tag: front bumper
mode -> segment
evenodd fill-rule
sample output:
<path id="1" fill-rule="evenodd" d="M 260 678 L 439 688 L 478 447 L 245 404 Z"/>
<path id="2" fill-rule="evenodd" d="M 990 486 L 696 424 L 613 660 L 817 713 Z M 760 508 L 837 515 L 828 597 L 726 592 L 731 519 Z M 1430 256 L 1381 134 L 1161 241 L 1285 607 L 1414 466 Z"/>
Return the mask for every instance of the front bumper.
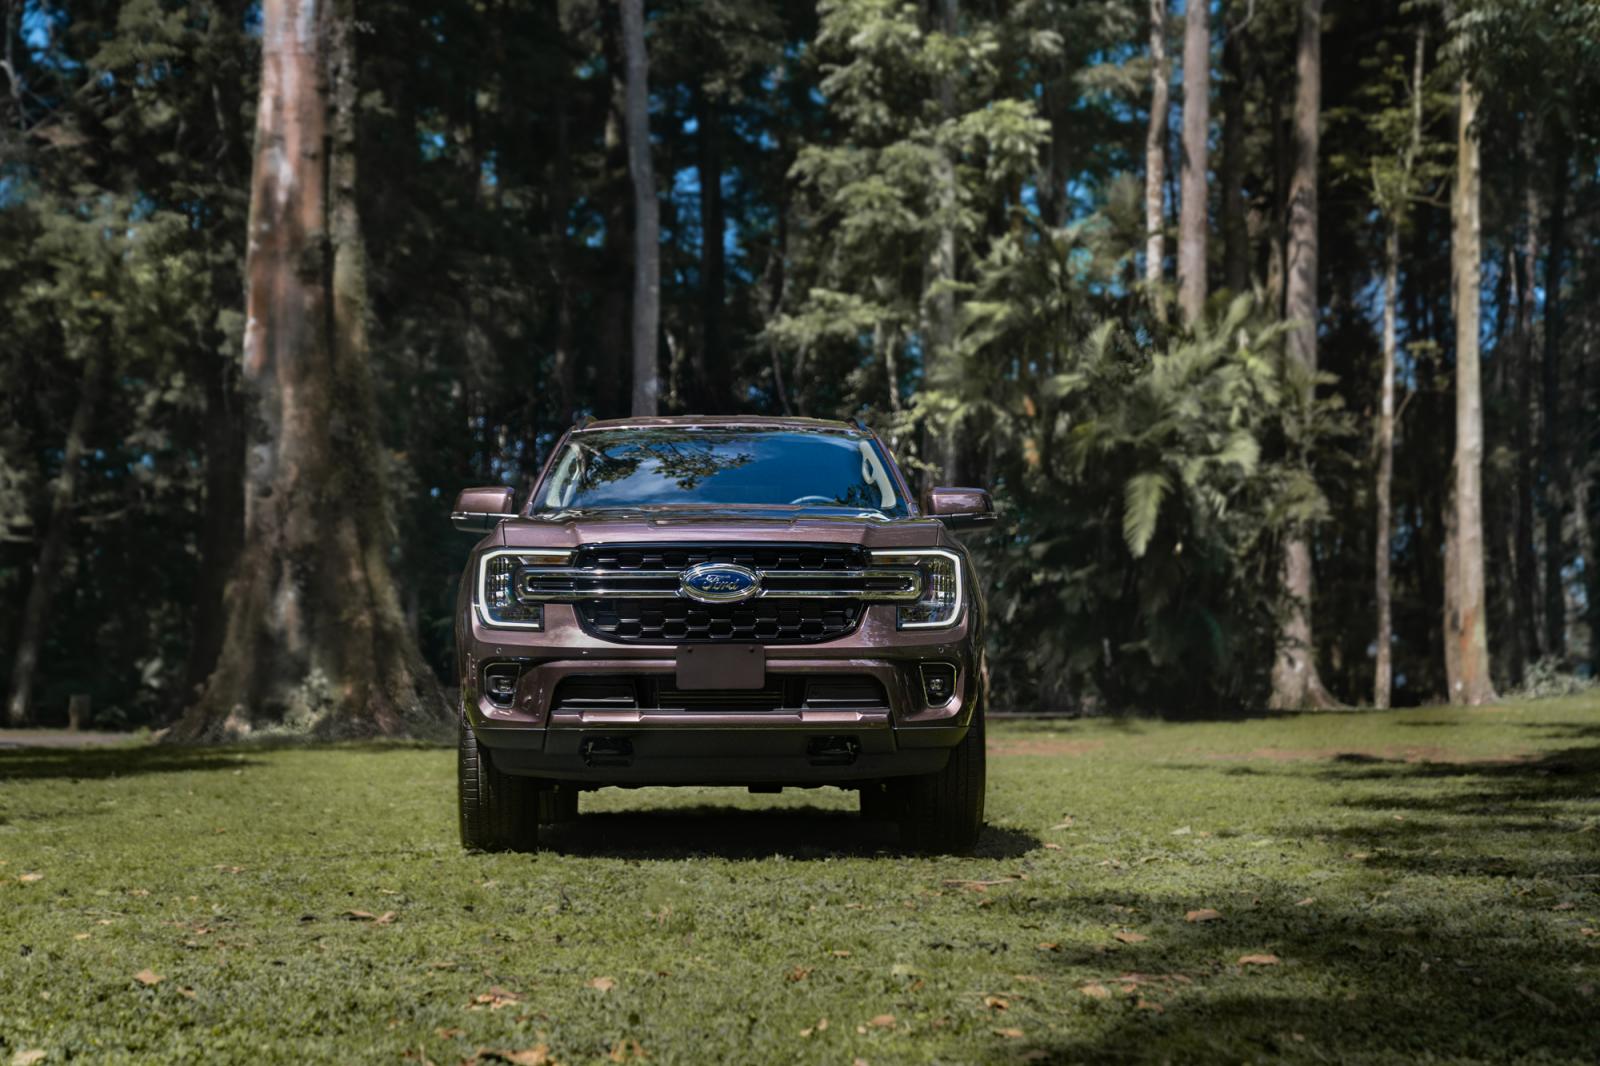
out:
<path id="1" fill-rule="evenodd" d="M 869 605 L 855 632 L 821 644 L 765 646 L 768 674 L 873 677 L 882 685 L 887 706 L 869 709 L 782 708 L 773 710 L 552 709 L 556 686 L 569 677 L 671 677 L 677 664 L 674 646 L 613 643 L 586 633 L 568 604 L 548 605 L 543 632 L 487 628 L 470 616 L 463 619 L 462 694 L 467 720 L 501 771 L 592 784 L 844 784 L 938 771 L 966 733 L 977 701 L 978 669 L 966 619 L 947 630 L 898 631 L 892 605 Z M 484 665 L 515 661 L 521 669 L 511 706 L 496 706 L 480 689 Z M 953 695 L 934 706 L 924 697 L 920 666 L 946 662 L 957 671 Z"/>

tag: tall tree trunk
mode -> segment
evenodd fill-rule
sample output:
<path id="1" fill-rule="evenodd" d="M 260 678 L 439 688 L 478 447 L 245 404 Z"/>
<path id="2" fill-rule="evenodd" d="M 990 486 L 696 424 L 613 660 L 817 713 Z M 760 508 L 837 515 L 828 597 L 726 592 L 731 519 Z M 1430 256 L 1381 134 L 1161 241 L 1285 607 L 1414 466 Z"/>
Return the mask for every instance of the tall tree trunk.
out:
<path id="1" fill-rule="evenodd" d="M 551 278 L 556 294 L 556 332 L 553 359 L 553 376 L 556 389 L 556 421 L 558 429 L 570 424 L 575 419 L 577 402 L 577 379 L 573 338 L 572 288 L 567 259 L 568 232 L 572 202 L 572 157 L 567 100 L 564 94 L 551 102 L 555 110 L 556 145 L 549 225 Z"/>
<path id="2" fill-rule="evenodd" d="M 1536 482 L 1535 452 L 1532 437 L 1535 365 L 1533 326 L 1537 310 L 1536 281 L 1539 246 L 1538 229 L 1542 211 L 1537 183 L 1526 179 L 1524 194 L 1526 220 L 1522 246 L 1512 251 L 1511 273 L 1514 283 L 1515 378 L 1512 416 L 1515 463 L 1512 474 L 1514 502 L 1513 523 L 1514 586 L 1511 594 L 1515 618 L 1512 630 L 1517 652 L 1514 657 L 1525 664 L 1540 658 L 1542 634 L 1537 609 L 1540 575 L 1534 541 Z M 1526 174 L 1536 153 L 1531 124 L 1524 127 L 1523 169 Z"/>
<path id="3" fill-rule="evenodd" d="M 1149 0 L 1149 45 L 1151 64 L 1151 103 L 1146 137 L 1144 194 L 1146 226 L 1145 280 L 1158 313 L 1164 313 L 1165 301 L 1163 293 L 1165 249 L 1165 185 L 1168 118 L 1171 70 L 1167 52 L 1167 15 L 1166 0 Z"/>
<path id="4" fill-rule="evenodd" d="M 1286 287 L 1286 315 L 1294 324 L 1286 340 L 1290 388 L 1303 389 L 1302 403 L 1310 405 L 1317 366 L 1318 270 L 1318 212 L 1317 195 L 1321 85 L 1321 0 L 1301 0 L 1297 60 L 1297 86 L 1294 110 L 1294 165 L 1289 188 Z M 1313 559 L 1307 531 L 1297 528 L 1286 538 L 1281 574 L 1285 604 L 1272 676 L 1272 705 L 1277 708 L 1324 708 L 1337 705 L 1322 684 L 1316 664 L 1312 613 Z"/>
<path id="5" fill-rule="evenodd" d="M 1397 310 L 1401 223 L 1409 207 L 1414 166 L 1421 147 L 1426 29 L 1419 28 L 1415 49 L 1411 86 L 1411 125 L 1402 158 L 1402 173 L 1398 201 L 1387 206 L 1388 222 L 1385 245 L 1382 378 L 1380 388 L 1380 409 L 1377 433 L 1378 469 L 1375 489 L 1377 520 L 1375 551 L 1375 596 L 1377 617 L 1374 707 L 1389 708 L 1392 696 L 1392 654 L 1391 567 L 1392 495 L 1395 417 L 1395 381 L 1397 357 Z"/>
<path id="6" fill-rule="evenodd" d="M 249 228 L 243 382 L 248 406 L 244 541 L 228 591 L 229 615 L 221 655 L 204 693 L 168 734 L 173 741 L 226 741 L 262 731 L 336 736 L 439 735 L 450 713 L 405 618 L 389 562 L 393 541 L 366 332 L 365 265 L 355 198 L 356 80 L 352 0 L 320 6 L 313 0 L 265 0 L 262 11 L 262 69 Z"/>
<path id="7" fill-rule="evenodd" d="M 1186 323 L 1192 326 L 1202 317 L 1207 294 L 1208 166 L 1209 110 L 1211 43 L 1208 0 L 1189 0 L 1186 7 L 1183 67 L 1183 93 L 1181 191 L 1177 271 L 1179 305 Z"/>
<path id="8" fill-rule="evenodd" d="M 700 358 L 695 369 L 695 405 L 701 413 L 717 414 L 727 410 L 732 398 L 730 363 L 723 326 L 725 310 L 725 215 L 721 189 L 722 173 L 721 125 L 720 110 L 712 95 L 702 89 L 697 92 L 697 140 L 700 188 L 702 329 Z"/>
<path id="9" fill-rule="evenodd" d="M 1376 486 L 1375 598 L 1377 619 L 1374 706 L 1381 709 L 1390 707 L 1392 688 L 1391 540 L 1391 503 L 1393 472 L 1396 354 L 1396 302 L 1398 293 L 1399 221 L 1391 218 L 1385 240 L 1384 308 L 1383 317 L 1383 362 L 1380 407 L 1377 437 L 1378 463 Z"/>
<path id="10" fill-rule="evenodd" d="M 1226 287 L 1235 295 L 1251 291 L 1249 237 L 1243 188 L 1246 124 L 1245 94 L 1246 76 L 1244 57 L 1246 43 L 1242 38 L 1243 28 L 1243 24 L 1227 27 L 1223 48 L 1221 89 L 1223 105 L 1223 138 L 1220 174 L 1221 194 L 1221 223 L 1224 247 L 1224 278 Z"/>
<path id="11" fill-rule="evenodd" d="M 1562 415 L 1560 366 L 1564 311 L 1562 293 L 1567 237 L 1566 199 L 1571 148 L 1563 123 L 1555 121 L 1551 150 L 1552 163 L 1549 229 L 1544 287 L 1545 301 L 1542 373 L 1542 443 L 1544 488 L 1543 511 L 1544 555 L 1544 621 L 1546 654 L 1558 658 L 1566 656 L 1566 594 L 1562 572 L 1566 558 L 1563 531 L 1569 485 L 1562 442 L 1565 432 Z"/>
<path id="12" fill-rule="evenodd" d="M 50 492 L 50 505 L 19 626 L 6 703 L 6 724 L 13 728 L 33 723 L 33 686 L 41 649 L 46 637 L 59 574 L 63 561 L 83 461 L 105 383 L 104 342 L 96 338 L 83 357 L 80 386 L 63 448 L 62 467 Z"/>
<path id="13" fill-rule="evenodd" d="M 1451 703 L 1474 705 L 1492 702 L 1496 697 L 1490 673 L 1487 632 L 1482 505 L 1483 419 L 1480 378 L 1481 362 L 1479 347 L 1481 264 L 1480 159 L 1475 122 L 1479 103 L 1478 90 L 1468 77 L 1460 81 L 1457 171 L 1452 207 L 1452 265 L 1455 311 L 1456 436 L 1451 524 L 1448 531 L 1445 612 L 1446 681 Z"/>
<path id="14" fill-rule="evenodd" d="M 649 123 L 648 60 L 644 36 L 643 0 L 620 0 L 626 84 L 625 124 L 629 167 L 633 188 L 634 216 L 634 272 L 632 334 L 633 380 L 631 411 L 634 416 L 658 414 L 659 407 L 659 356 L 658 352 L 660 283 L 659 208 L 655 186 Z"/>
<path id="15" fill-rule="evenodd" d="M 957 194 L 955 164 L 946 151 L 936 150 L 934 170 L 937 219 L 934 237 L 925 271 L 926 350 L 924 354 L 924 380 L 929 388 L 949 388 L 953 384 L 956 331 L 956 305 L 952 287 L 956 276 L 956 229 Z M 936 421 L 924 431 L 923 449 L 935 483 L 965 483 L 958 473 L 959 452 L 954 443 L 960 432 L 959 427 Z M 934 31 L 953 39 L 959 31 L 958 0 L 933 0 Z M 941 117 L 947 122 L 955 120 L 955 75 L 945 75 L 938 88 Z M 896 337 L 888 337 L 886 352 L 892 354 Z M 891 396 L 898 410 L 898 390 L 891 387 Z M 890 366 L 891 383 L 894 379 L 894 368 Z"/>

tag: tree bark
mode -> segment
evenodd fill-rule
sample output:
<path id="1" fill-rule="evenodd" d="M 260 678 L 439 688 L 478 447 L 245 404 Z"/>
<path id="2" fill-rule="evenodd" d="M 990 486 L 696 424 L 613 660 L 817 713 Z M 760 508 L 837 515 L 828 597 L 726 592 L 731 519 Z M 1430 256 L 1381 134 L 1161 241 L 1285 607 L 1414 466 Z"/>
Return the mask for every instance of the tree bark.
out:
<path id="1" fill-rule="evenodd" d="M 6 723 L 13 728 L 33 724 L 33 686 L 42 645 L 46 637 L 59 574 L 62 564 L 88 438 L 94 425 L 105 382 L 103 341 L 95 340 L 83 356 L 80 386 L 63 448 L 62 467 L 51 489 L 49 510 L 19 626 L 6 704 Z"/>
<path id="2" fill-rule="evenodd" d="M 1317 365 L 1318 270 L 1318 210 L 1317 195 L 1321 85 L 1321 0 L 1301 0 L 1297 61 L 1297 85 L 1294 109 L 1294 164 L 1289 187 L 1285 315 L 1294 323 L 1287 337 L 1287 356 L 1290 366 L 1290 387 L 1304 389 L 1303 404 L 1310 405 Z M 1313 561 L 1307 530 L 1295 528 L 1286 539 L 1281 574 L 1285 602 L 1272 677 L 1272 705 L 1277 708 L 1326 708 L 1338 705 L 1324 688 L 1316 664 L 1312 617 Z"/>
<path id="3" fill-rule="evenodd" d="M 1483 457 L 1483 418 L 1480 381 L 1481 361 L 1479 348 L 1481 264 L 1480 159 L 1475 123 L 1479 102 L 1477 87 L 1465 76 L 1460 81 L 1457 170 L 1452 206 L 1452 270 L 1455 299 L 1456 438 L 1445 603 L 1446 680 L 1451 703 L 1474 705 L 1492 702 L 1496 697 L 1489 669 L 1485 588 L 1481 474 Z"/>
<path id="4" fill-rule="evenodd" d="M 634 216 L 634 269 L 632 333 L 633 383 L 631 411 L 634 416 L 658 414 L 659 407 L 659 310 L 660 288 L 659 206 L 655 187 L 649 121 L 648 59 L 644 36 L 643 0 L 620 0 L 626 84 L 625 124 L 629 167 L 633 188 Z"/>
<path id="5" fill-rule="evenodd" d="M 953 286 L 957 268 L 955 218 L 957 199 L 955 163 L 946 148 L 935 148 L 936 222 L 933 243 L 925 270 L 926 342 L 923 372 L 927 388 L 949 388 L 953 383 L 956 330 L 956 307 Z M 925 430 L 923 445 L 926 461 L 934 468 L 932 476 L 937 484 L 966 483 L 958 476 L 959 452 L 954 443 L 960 435 L 960 426 L 935 423 Z M 953 39 L 959 31 L 958 0 L 934 0 L 935 31 Z M 945 76 L 938 88 L 941 118 L 952 122 L 956 112 L 954 75 Z M 898 389 L 894 381 L 895 370 L 891 364 L 891 398 L 898 410 Z M 889 336 L 887 352 L 891 355 L 897 338 Z"/>
<path id="6" fill-rule="evenodd" d="M 1223 105 L 1223 138 L 1220 174 L 1221 194 L 1221 221 L 1224 249 L 1224 278 L 1226 287 L 1235 295 L 1251 291 L 1249 237 L 1243 188 L 1246 131 L 1244 42 L 1242 25 L 1227 27 L 1223 46 L 1221 90 Z"/>
<path id="7" fill-rule="evenodd" d="M 212 350 L 200 353 L 195 370 L 204 390 L 205 492 L 198 546 L 198 570 L 190 619 L 190 645 L 185 667 L 184 705 L 195 697 L 209 677 L 220 654 L 227 616 L 226 586 L 241 544 L 243 528 L 243 460 L 244 438 L 235 370 L 231 360 Z"/>
<path id="8" fill-rule="evenodd" d="M 700 358 L 695 369 L 695 406 L 700 413 L 718 414 L 727 410 L 732 399 L 730 365 L 723 326 L 725 310 L 725 213 L 721 190 L 722 172 L 721 125 L 720 111 L 714 98 L 701 88 L 697 93 L 697 141 L 700 191 L 702 328 Z"/>
<path id="9" fill-rule="evenodd" d="M 1210 54 L 1209 3 L 1205 0 L 1189 0 L 1186 7 L 1183 70 L 1184 95 L 1182 125 L 1181 192 L 1177 272 L 1179 305 L 1186 324 L 1193 326 L 1202 316 L 1207 295 L 1208 165 Z"/>
<path id="10" fill-rule="evenodd" d="M 573 346 L 572 282 L 569 276 L 567 250 L 569 220 L 572 206 L 572 154 L 567 101 L 564 97 L 551 102 L 555 110 L 556 148 L 549 227 L 551 280 L 556 292 L 556 332 L 553 359 L 553 376 L 556 388 L 556 420 L 558 429 L 572 423 L 576 417 L 577 397 L 577 377 Z"/>
<path id="11" fill-rule="evenodd" d="M 365 264 L 356 203 L 356 80 L 352 0 L 265 0 L 262 11 L 262 71 L 249 228 L 243 379 L 248 415 L 244 541 L 228 590 L 229 616 L 217 666 L 200 698 L 167 735 L 176 742 L 224 742 L 255 734 L 310 734 L 322 737 L 442 734 L 451 715 L 406 621 L 389 563 L 393 540 L 367 342 Z"/>
<path id="12" fill-rule="evenodd" d="M 1566 556 L 1563 531 L 1570 487 L 1562 443 L 1565 432 L 1562 417 L 1560 364 L 1564 322 L 1562 292 L 1567 236 L 1566 200 L 1571 147 L 1560 119 L 1554 125 L 1549 223 L 1544 289 L 1544 326 L 1542 372 L 1542 442 L 1544 487 L 1543 510 L 1544 557 L 1544 645 L 1547 655 L 1560 659 L 1566 655 L 1566 594 L 1562 571 Z"/>
<path id="13" fill-rule="evenodd" d="M 1515 657 L 1525 663 L 1541 659 L 1542 630 L 1538 613 L 1540 575 L 1534 541 L 1534 508 L 1537 478 L 1532 434 L 1536 360 L 1533 348 L 1533 325 L 1537 311 L 1536 282 L 1539 247 L 1538 231 L 1542 210 L 1537 183 L 1527 179 L 1524 194 L 1526 216 L 1523 246 L 1513 251 L 1512 273 L 1516 290 L 1514 315 L 1516 339 L 1513 353 L 1517 364 L 1512 417 L 1515 449 L 1513 530 L 1515 583 L 1513 588 Z M 1531 126 L 1524 126 L 1523 160 L 1525 173 L 1537 153 Z"/>
<path id="14" fill-rule="evenodd" d="M 1166 0 L 1149 0 L 1149 45 L 1151 64 L 1151 102 L 1145 149 L 1145 173 L 1144 194 L 1146 226 L 1145 280 L 1149 289 L 1149 296 L 1159 314 L 1164 314 L 1165 302 L 1163 291 L 1165 251 L 1165 179 L 1171 69 L 1167 53 L 1167 15 Z"/>
<path id="15" fill-rule="evenodd" d="M 1401 180 L 1397 202 L 1389 204 L 1385 248 L 1382 376 L 1380 388 L 1380 410 L 1377 434 L 1378 468 L 1376 483 L 1375 595 L 1377 619 L 1374 706 L 1381 709 L 1390 707 L 1392 696 L 1391 530 L 1395 416 L 1395 381 L 1397 357 L 1397 310 L 1400 249 L 1400 229 L 1405 212 L 1409 210 L 1413 169 L 1421 146 L 1426 38 L 1426 29 L 1418 29 L 1411 84 L 1411 125 L 1402 158 Z"/>

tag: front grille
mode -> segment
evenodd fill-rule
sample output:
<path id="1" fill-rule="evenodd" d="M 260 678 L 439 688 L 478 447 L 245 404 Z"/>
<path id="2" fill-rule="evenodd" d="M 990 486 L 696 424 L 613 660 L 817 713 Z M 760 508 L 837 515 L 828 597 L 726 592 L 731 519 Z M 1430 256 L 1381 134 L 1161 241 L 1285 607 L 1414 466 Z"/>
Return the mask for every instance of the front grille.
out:
<path id="1" fill-rule="evenodd" d="M 523 571 L 523 590 L 532 598 L 562 598 L 571 601 L 585 630 L 606 640 L 629 643 L 751 642 L 769 644 L 802 644 L 826 641 L 850 634 L 860 622 L 864 601 L 915 597 L 921 577 L 872 569 L 868 552 L 859 546 L 819 544 L 688 544 L 589 545 L 579 549 L 569 570 Z M 726 604 L 705 604 L 677 595 L 679 572 L 701 563 L 731 563 L 762 573 L 764 589 L 761 598 Z"/>
<path id="2" fill-rule="evenodd" d="M 772 597 L 735 604 L 702 604 L 682 599 L 597 598 L 580 601 L 576 606 L 584 627 L 608 639 L 632 642 L 708 642 L 815 643 L 848 634 L 856 627 L 862 609 L 859 601 L 851 599 L 789 599 Z"/>
<path id="3" fill-rule="evenodd" d="M 680 570 L 706 562 L 732 563 L 757 570 L 834 570 L 866 567 L 868 560 L 864 548 L 847 545 L 773 545 L 599 545 L 579 549 L 575 565 L 584 569 L 622 570 Z"/>
<path id="4" fill-rule="evenodd" d="M 670 676 L 574 676 L 561 679 L 553 693 L 551 709 L 572 711 L 601 710 L 663 709 L 693 711 L 740 711 L 794 708 L 840 709 L 888 709 L 884 686 L 874 677 L 862 675 L 830 676 L 768 675 L 762 688 L 749 690 L 679 689 Z"/>

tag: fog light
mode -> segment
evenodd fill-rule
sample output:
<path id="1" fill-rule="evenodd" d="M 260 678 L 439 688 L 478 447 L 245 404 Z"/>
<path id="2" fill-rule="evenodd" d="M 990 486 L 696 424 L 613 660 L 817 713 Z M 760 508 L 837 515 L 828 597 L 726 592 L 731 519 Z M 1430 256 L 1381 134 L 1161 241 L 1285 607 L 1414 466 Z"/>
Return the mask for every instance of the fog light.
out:
<path id="1" fill-rule="evenodd" d="M 501 663 L 486 667 L 484 671 L 484 690 L 490 701 L 498 707 L 508 708 L 514 703 L 520 670 L 519 665 L 512 663 Z"/>
<path id="2" fill-rule="evenodd" d="M 949 702 L 954 693 L 954 689 L 956 672 L 954 666 L 947 664 L 924 664 L 920 668 L 925 700 L 931 706 L 941 706 Z"/>

